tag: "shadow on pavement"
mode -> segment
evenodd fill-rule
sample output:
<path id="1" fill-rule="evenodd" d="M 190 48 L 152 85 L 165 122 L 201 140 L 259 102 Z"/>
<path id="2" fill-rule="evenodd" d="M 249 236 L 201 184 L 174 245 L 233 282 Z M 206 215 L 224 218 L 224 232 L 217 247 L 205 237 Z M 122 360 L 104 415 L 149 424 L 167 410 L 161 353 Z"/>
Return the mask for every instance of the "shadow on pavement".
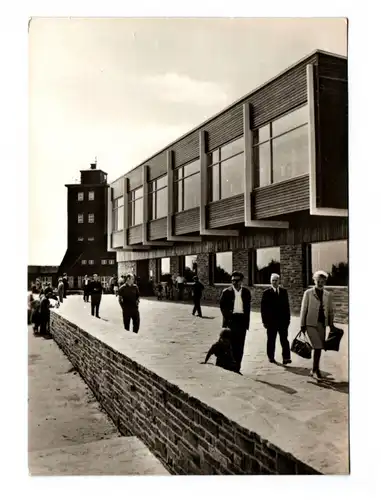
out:
<path id="1" fill-rule="evenodd" d="M 292 395 L 297 393 L 298 391 L 287 386 L 282 385 L 280 384 L 276 384 L 265 381 L 264 380 L 254 379 L 255 381 L 272 387 L 285 393 Z"/>
<path id="2" fill-rule="evenodd" d="M 310 381 L 307 383 L 315 385 L 319 387 L 331 390 L 342 393 L 348 394 L 349 392 L 349 383 L 347 382 L 337 382 L 330 380 L 321 380 L 323 381 L 312 382 L 314 381 Z"/>
<path id="3" fill-rule="evenodd" d="M 284 368 L 288 371 L 297 375 L 308 377 L 310 377 L 311 370 L 310 368 L 296 367 L 292 367 L 288 365 L 284 365 Z M 321 371 L 321 373 L 323 377 L 327 377 L 332 376 L 332 374 L 327 372 Z"/>
<path id="4" fill-rule="evenodd" d="M 215 317 L 205 316 L 204 315 L 200 317 L 202 318 L 200 319 L 211 319 L 209 320 L 215 319 Z"/>

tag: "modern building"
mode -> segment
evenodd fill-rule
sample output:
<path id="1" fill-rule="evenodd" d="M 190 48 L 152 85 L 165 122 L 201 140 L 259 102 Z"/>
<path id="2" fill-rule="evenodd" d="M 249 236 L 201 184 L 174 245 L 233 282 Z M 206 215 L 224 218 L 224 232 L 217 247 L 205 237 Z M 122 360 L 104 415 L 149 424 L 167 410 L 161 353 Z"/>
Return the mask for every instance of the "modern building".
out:
<path id="1" fill-rule="evenodd" d="M 82 288 L 83 276 L 97 273 L 104 285 L 108 284 L 111 277 L 117 273 L 116 256 L 115 252 L 107 250 L 107 194 L 109 186 L 107 182 L 107 174 L 98 168 L 94 162 L 89 170 L 81 170 L 80 183 L 66 185 L 68 190 L 67 201 L 67 212 L 68 216 L 67 229 L 67 249 L 64 257 L 59 267 L 58 274 L 67 273 L 69 286 L 72 290 Z"/>
<path id="2" fill-rule="evenodd" d="M 30 265 L 28 268 L 28 290 L 30 290 L 33 283 L 38 279 L 44 284 L 49 283 L 55 286 L 57 282 L 57 278 L 58 266 L 41 266 Z"/>
<path id="3" fill-rule="evenodd" d="M 244 271 L 246 284 L 252 288 L 253 308 L 259 307 L 264 286 L 268 286 L 271 272 L 278 272 L 289 293 L 291 306 L 294 312 L 299 312 L 303 291 L 312 284 L 312 273 L 320 267 L 330 273 L 328 284 L 333 291 L 338 321 L 347 321 L 348 315 L 348 91 L 346 58 L 317 50 L 174 142 L 111 184 L 108 200 L 109 228 L 108 251 L 117 251 L 118 274 L 131 270 L 143 280 L 161 281 L 166 273 L 176 274 L 195 269 L 204 285 L 206 299 L 217 301 L 223 288 L 229 283 L 232 269 Z"/>

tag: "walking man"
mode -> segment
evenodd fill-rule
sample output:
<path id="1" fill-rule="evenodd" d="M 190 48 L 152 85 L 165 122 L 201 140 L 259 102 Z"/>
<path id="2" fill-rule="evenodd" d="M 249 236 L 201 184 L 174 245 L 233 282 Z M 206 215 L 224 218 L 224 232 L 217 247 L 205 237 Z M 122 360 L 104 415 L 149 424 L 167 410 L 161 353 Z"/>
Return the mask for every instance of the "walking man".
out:
<path id="1" fill-rule="evenodd" d="M 64 273 L 63 276 L 64 289 L 64 293 L 63 298 L 66 298 L 67 296 L 67 291 L 69 287 L 68 282 L 68 278 L 66 273 Z"/>
<path id="2" fill-rule="evenodd" d="M 290 322 L 290 308 L 287 290 L 279 286 L 280 279 L 279 275 L 274 273 L 270 277 L 271 287 L 264 291 L 261 302 L 261 313 L 263 325 L 267 331 L 267 355 L 270 363 L 275 363 L 275 357 L 276 340 L 278 332 L 282 348 L 283 365 L 291 363 L 290 347 L 288 339 L 288 329 Z"/>
<path id="3" fill-rule="evenodd" d="M 126 282 L 119 288 L 118 294 L 118 298 L 120 305 L 122 309 L 123 317 L 124 328 L 128 331 L 130 330 L 130 325 L 131 319 L 133 326 L 133 332 L 138 333 L 140 325 L 139 302 L 139 291 L 138 287 L 134 283 L 134 278 L 132 274 L 128 274 L 126 278 Z"/>
<path id="4" fill-rule="evenodd" d="M 194 279 L 193 292 L 193 300 L 194 306 L 193 310 L 192 315 L 196 315 L 196 311 L 199 317 L 202 317 L 201 304 L 200 304 L 204 287 L 204 285 L 199 281 L 198 276 L 196 276 L 192 279 Z"/>
<path id="5" fill-rule="evenodd" d="M 220 301 L 220 307 L 223 318 L 223 328 L 230 328 L 232 332 L 231 341 L 234 358 L 237 364 L 237 371 L 241 371 L 241 364 L 243 356 L 246 334 L 250 324 L 251 298 L 251 294 L 249 289 L 242 286 L 244 275 L 240 272 L 234 271 L 232 274 L 232 286 L 225 289 L 222 293 Z"/>
<path id="6" fill-rule="evenodd" d="M 94 316 L 94 315 L 98 318 L 100 318 L 99 313 L 100 304 L 102 296 L 103 291 L 103 287 L 99 280 L 99 276 L 96 274 L 93 275 L 93 280 L 89 285 L 89 291 L 91 299 L 91 315 Z"/>

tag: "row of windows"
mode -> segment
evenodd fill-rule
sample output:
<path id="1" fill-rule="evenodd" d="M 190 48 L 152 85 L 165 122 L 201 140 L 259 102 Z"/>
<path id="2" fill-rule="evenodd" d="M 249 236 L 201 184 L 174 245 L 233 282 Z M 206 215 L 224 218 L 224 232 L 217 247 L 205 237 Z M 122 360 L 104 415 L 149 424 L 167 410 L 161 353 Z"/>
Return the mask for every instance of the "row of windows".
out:
<path id="1" fill-rule="evenodd" d="M 93 201 L 95 199 L 95 195 L 94 191 L 89 191 L 88 194 L 88 199 L 89 201 Z M 80 201 L 84 201 L 84 192 L 78 192 L 77 196 L 77 200 Z"/>
<path id="2" fill-rule="evenodd" d="M 113 259 L 102 259 L 101 262 L 102 265 L 113 265 L 115 264 L 115 260 Z M 81 265 L 94 265 L 95 263 L 95 261 L 90 259 L 90 260 L 83 259 L 82 261 L 81 259 Z"/>
<path id="3" fill-rule="evenodd" d="M 333 286 L 348 286 L 348 249 L 346 240 L 313 243 L 306 246 L 304 260 L 305 260 L 306 286 L 313 285 L 312 274 L 319 269 L 325 270 L 329 276 L 326 285 Z M 246 274 L 250 285 L 269 285 L 271 273 L 281 274 L 280 263 L 280 247 L 270 247 L 249 251 L 249 269 L 238 269 Z M 211 254 L 210 265 L 210 283 L 219 284 L 226 284 L 231 283 L 233 268 L 233 253 L 229 251 Z M 190 255 L 180 258 L 180 273 L 188 282 L 192 282 L 193 278 L 197 273 L 197 255 Z M 157 273 L 164 282 L 170 275 L 170 257 L 159 259 Z"/>
<path id="4" fill-rule="evenodd" d="M 84 241 L 84 237 L 82 236 L 78 236 L 77 239 L 77 241 L 82 242 Z M 87 241 L 92 242 L 90 241 L 95 241 L 95 238 L 92 236 L 91 236 L 87 238 Z"/>
<path id="5" fill-rule="evenodd" d="M 284 116 L 253 131 L 253 146 L 254 187 L 261 187 L 297 177 L 308 173 L 309 163 L 308 130 L 308 106 L 303 106 Z M 242 136 L 207 154 L 208 202 L 222 200 L 243 193 L 244 189 L 244 140 Z M 174 170 L 174 211 L 179 212 L 200 206 L 200 160 L 198 159 Z M 149 184 L 149 221 L 167 216 L 167 174 Z M 129 227 L 143 223 L 143 187 L 129 192 Z M 124 225 L 124 219 L 123 196 L 113 201 L 113 231 L 123 230 Z"/>
<path id="6" fill-rule="evenodd" d="M 94 213 L 89 213 L 88 216 L 88 223 L 93 223 L 95 222 L 95 218 Z M 83 213 L 79 213 L 77 217 L 78 224 L 79 223 L 84 223 L 84 215 Z"/>

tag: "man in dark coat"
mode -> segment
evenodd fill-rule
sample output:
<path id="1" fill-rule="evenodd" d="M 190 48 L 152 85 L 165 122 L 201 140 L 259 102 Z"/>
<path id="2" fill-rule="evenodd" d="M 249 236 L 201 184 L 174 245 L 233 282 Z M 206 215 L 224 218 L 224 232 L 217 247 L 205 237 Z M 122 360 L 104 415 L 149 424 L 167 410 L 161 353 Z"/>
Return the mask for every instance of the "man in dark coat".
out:
<path id="1" fill-rule="evenodd" d="M 69 287 L 67 274 L 65 272 L 63 275 L 64 291 L 63 299 L 64 297 L 65 299 L 67 295 L 67 291 Z"/>
<path id="2" fill-rule="evenodd" d="M 139 291 L 138 286 L 134 284 L 134 278 L 132 274 L 128 274 L 126 278 L 126 282 L 119 288 L 118 293 L 118 298 L 123 314 L 123 319 L 124 327 L 128 332 L 130 329 L 130 325 L 131 319 L 133 324 L 133 332 L 138 333 L 140 325 L 139 302 Z"/>
<path id="3" fill-rule="evenodd" d="M 232 273 L 232 286 L 225 289 L 222 293 L 220 301 L 220 307 L 223 317 L 223 328 L 230 328 L 232 332 L 231 341 L 234 358 L 237 364 L 237 371 L 240 371 L 242 361 L 247 330 L 249 329 L 250 322 L 251 300 L 251 294 L 249 289 L 242 286 L 243 274 L 236 271 Z"/>
<path id="4" fill-rule="evenodd" d="M 204 285 L 200 282 L 198 276 L 193 277 L 194 283 L 192 290 L 193 300 L 194 306 L 193 310 L 192 315 L 196 315 L 196 311 L 199 317 L 202 317 L 201 305 L 201 301 L 202 295 L 204 289 Z"/>
<path id="5" fill-rule="evenodd" d="M 99 314 L 99 310 L 103 291 L 103 287 L 101 283 L 97 274 L 93 274 L 93 280 L 89 284 L 89 292 L 91 299 L 91 315 L 100 318 Z"/>
<path id="6" fill-rule="evenodd" d="M 291 363 L 290 345 L 288 339 L 288 329 L 290 322 L 290 308 L 287 290 L 279 286 L 280 275 L 273 273 L 270 279 L 272 286 L 264 291 L 261 302 L 261 310 L 262 322 L 267 331 L 267 354 L 268 358 L 271 363 L 275 363 L 275 351 L 277 334 L 279 334 L 282 350 L 283 364 Z"/>

